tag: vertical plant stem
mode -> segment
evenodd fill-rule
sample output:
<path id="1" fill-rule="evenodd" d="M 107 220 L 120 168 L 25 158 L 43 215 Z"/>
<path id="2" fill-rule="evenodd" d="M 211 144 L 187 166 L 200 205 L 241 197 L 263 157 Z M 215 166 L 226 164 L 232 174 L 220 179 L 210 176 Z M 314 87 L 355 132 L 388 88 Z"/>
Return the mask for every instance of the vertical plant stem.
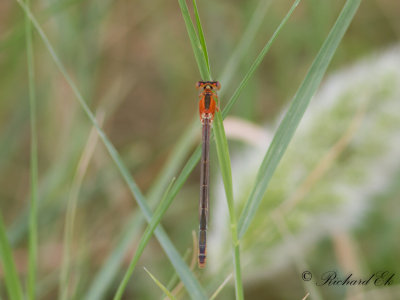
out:
<path id="1" fill-rule="evenodd" d="M 347 0 L 341 12 L 313 62 L 307 74 L 295 95 L 289 108 L 279 126 L 258 171 L 256 181 L 248 199 L 245 204 L 238 222 L 239 230 L 239 238 L 243 237 L 251 223 L 256 213 L 270 181 L 298 126 L 305 112 L 312 97 L 319 86 L 331 60 L 360 4 L 362 0 Z"/>
<path id="2" fill-rule="evenodd" d="M 196 0 L 193 0 L 193 7 L 196 20 L 197 30 L 199 38 L 199 40 L 203 50 L 203 52 L 207 66 L 209 73 L 210 74 L 211 74 L 209 62 L 209 60 L 207 48 L 203 31 L 201 23 L 200 18 L 198 11 Z"/>
<path id="3" fill-rule="evenodd" d="M 207 60 L 208 54 L 205 54 L 206 48 L 203 48 L 199 39 L 192 21 L 190 17 L 190 14 L 185 0 L 178 0 L 184 20 L 189 37 L 192 47 L 202 80 L 211 80 L 211 75 L 208 66 Z"/>
<path id="4" fill-rule="evenodd" d="M 279 25 L 269 40 L 259 54 L 247 72 L 232 96 L 225 107 L 222 113 L 223 118 L 225 118 L 232 107 L 237 100 L 240 95 L 242 91 L 261 63 L 269 50 L 273 42 L 276 38 L 281 30 L 284 26 L 300 2 L 302 0 L 296 0 L 291 7 L 288 12 Z"/>
<path id="5" fill-rule="evenodd" d="M 9 241 L 7 239 L 5 227 L 2 215 L 0 212 L 0 260 L 2 265 L 4 280 L 8 295 L 10 300 L 22 300 L 24 299 L 20 281 L 18 277 Z"/>
<path id="6" fill-rule="evenodd" d="M 31 23 L 28 16 L 25 15 L 25 30 L 27 61 L 29 88 L 30 123 L 31 138 L 30 153 L 30 176 L 31 196 L 29 218 L 29 266 L 28 271 L 27 292 L 28 299 L 33 300 L 35 299 L 35 287 L 37 267 L 37 211 L 38 189 L 38 169 L 37 146 L 37 135 L 36 112 L 36 97 L 34 79 L 35 79 L 34 72 L 34 68 L 33 47 Z M 30 5 L 30 0 L 25 1 L 28 8 Z"/>
<path id="7" fill-rule="evenodd" d="M 168 193 L 172 186 L 174 179 L 173 179 L 165 192 L 163 197 L 154 213 L 151 221 L 147 227 L 139 242 L 138 246 L 127 270 L 120 284 L 114 297 L 114 300 L 120 300 L 122 297 L 126 287 L 130 279 L 138 261 L 143 253 L 145 248 L 153 234 L 155 230 L 169 206 L 166 201 L 166 197 Z"/>
<path id="8" fill-rule="evenodd" d="M 233 194 L 233 189 L 230 159 L 228 145 L 223 125 L 221 112 L 217 111 L 215 115 L 214 129 L 218 160 L 219 160 L 220 167 L 226 195 L 229 212 L 232 243 L 235 275 L 235 289 L 236 299 L 244 299 L 243 291 L 243 287 L 240 264 L 240 252 L 237 228 L 237 222 Z"/>
<path id="9" fill-rule="evenodd" d="M 229 87 L 232 80 L 239 66 L 242 62 L 244 57 L 247 57 L 248 53 L 248 50 L 253 43 L 257 32 L 260 27 L 268 9 L 272 1 L 273 0 L 260 0 L 259 3 L 252 14 L 244 32 L 239 42 L 230 56 L 222 72 L 218 78 L 222 85 L 219 94 L 220 98 L 223 95 L 225 90 Z"/>
<path id="10" fill-rule="evenodd" d="M 67 71 L 64 65 L 59 58 L 49 40 L 41 27 L 29 9 L 22 0 L 16 0 L 31 21 L 45 45 L 58 69 L 72 90 L 83 110 L 98 133 L 100 138 L 117 168 L 123 178 L 141 210 L 145 216 L 146 220 L 150 223 L 152 218 L 152 212 L 144 196 L 122 160 L 119 154 L 98 123 L 93 113 L 73 80 Z M 186 264 L 161 226 L 155 229 L 155 234 L 169 259 L 179 275 L 190 295 L 194 299 L 206 299 L 206 294 L 202 287 Z M 174 197 L 174 194 L 172 194 L 167 201 L 170 205 Z M 171 193 L 179 192 L 172 186 Z M 192 162 L 189 159 L 189 164 Z"/>
<path id="11" fill-rule="evenodd" d="M 72 251 L 72 244 L 76 211 L 79 193 L 83 180 L 92 157 L 98 140 L 98 136 L 94 127 L 92 127 L 85 147 L 81 156 L 73 178 L 68 200 L 67 207 L 64 235 L 63 256 L 60 274 L 59 289 L 59 299 L 64 300 L 68 299 L 71 282 L 70 270 Z M 101 110 L 97 115 L 98 122 L 101 125 L 104 118 L 104 114 Z"/>

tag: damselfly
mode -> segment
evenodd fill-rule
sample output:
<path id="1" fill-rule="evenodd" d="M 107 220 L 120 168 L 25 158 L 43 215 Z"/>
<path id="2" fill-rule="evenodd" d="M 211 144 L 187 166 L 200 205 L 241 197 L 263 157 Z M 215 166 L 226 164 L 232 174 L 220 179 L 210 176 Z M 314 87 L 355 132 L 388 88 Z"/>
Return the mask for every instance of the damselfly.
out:
<path id="1" fill-rule="evenodd" d="M 217 103 L 217 96 L 216 91 L 220 89 L 220 84 L 216 81 L 199 81 L 196 87 L 200 90 L 199 97 L 199 112 L 202 125 L 202 149 L 201 164 L 200 187 L 199 216 L 200 220 L 199 231 L 198 260 L 198 264 L 200 268 L 204 268 L 206 261 L 206 240 L 208 219 L 209 201 L 209 148 L 212 122 L 215 114 L 215 111 L 218 110 Z"/>

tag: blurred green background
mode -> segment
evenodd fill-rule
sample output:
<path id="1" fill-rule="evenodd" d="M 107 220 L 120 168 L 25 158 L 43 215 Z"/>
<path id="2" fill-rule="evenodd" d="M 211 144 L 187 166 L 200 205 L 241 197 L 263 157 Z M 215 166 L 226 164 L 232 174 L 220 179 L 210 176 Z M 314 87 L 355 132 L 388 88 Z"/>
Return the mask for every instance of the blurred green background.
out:
<path id="1" fill-rule="evenodd" d="M 152 187 L 163 167 L 171 156 L 179 139 L 197 114 L 197 94 L 194 83 L 200 78 L 177 1 L 91 1 L 66 0 L 54 1 L 32 1 L 32 10 L 47 34 L 58 55 L 99 120 L 143 192 L 159 200 Z M 107 152 L 94 133 L 90 139 L 91 125 L 38 35 L 34 32 L 35 85 L 37 94 L 39 165 L 39 250 L 38 299 L 53 299 L 58 298 L 59 280 L 63 251 L 66 207 L 77 176 L 84 176 L 77 192 L 77 206 L 72 246 L 70 299 L 85 299 L 109 256 L 116 252 L 119 241 L 131 224 L 132 216 L 138 208 Z M 0 1 L 0 208 L 6 223 L 20 278 L 27 278 L 27 217 L 30 194 L 29 163 L 30 132 L 27 70 L 23 12 L 14 0 Z M 233 109 L 232 115 L 259 125 L 273 122 L 293 96 L 339 13 L 345 1 L 303 0 L 273 45 L 261 66 Z M 312 249 L 310 265 L 321 271 L 329 271 L 328 262 L 338 265 L 338 245 L 356 244 L 363 253 L 359 260 L 371 270 L 390 269 L 399 276 L 399 224 L 393 224 L 395 211 L 389 208 L 400 199 L 398 180 L 381 195 L 380 204 L 366 214 L 362 226 L 358 226 L 346 237 L 325 237 Z M 364 56 L 381 51 L 400 40 L 400 2 L 396 0 L 370 0 L 363 2 L 340 46 L 327 74 L 353 63 Z M 257 1 L 199 1 L 198 5 L 207 42 L 213 77 L 218 80 L 256 9 L 264 6 Z M 196 168 L 161 221 L 178 250 L 191 260 L 192 230 L 198 230 L 198 190 L 199 172 Z M 151 240 L 140 262 L 123 299 L 160 299 L 162 294 L 143 270 L 144 265 L 163 282 L 167 284 L 173 275 L 173 269 L 156 240 Z M 291 1 L 270 1 L 260 27 L 235 71 L 230 82 L 223 86 L 222 107 L 291 5 Z M 261 280 L 245 281 L 245 294 L 247 299 L 299 299 L 304 290 L 299 273 L 289 267 L 275 275 Z M 104 292 L 104 300 L 111 298 L 128 265 L 140 235 L 130 233 L 122 266 Z M 209 273 L 195 271 L 211 295 L 225 277 L 220 274 L 217 281 Z M 323 292 L 324 299 L 354 299 L 339 288 Z M 232 280 L 221 294 L 221 299 L 233 299 Z M 242 142 L 233 142 L 230 149 L 233 153 L 246 147 Z M 93 147 L 86 164 L 80 163 L 84 150 Z M 200 142 L 196 134 L 190 142 L 189 152 Z M 4 284 L 1 279 L 0 296 L 6 300 Z M 190 153 L 182 153 L 179 169 Z M 251 279 L 252 268 L 242 270 Z M 185 300 L 189 296 L 181 291 L 179 296 Z M 216 178 L 219 170 L 215 167 L 212 176 Z"/>

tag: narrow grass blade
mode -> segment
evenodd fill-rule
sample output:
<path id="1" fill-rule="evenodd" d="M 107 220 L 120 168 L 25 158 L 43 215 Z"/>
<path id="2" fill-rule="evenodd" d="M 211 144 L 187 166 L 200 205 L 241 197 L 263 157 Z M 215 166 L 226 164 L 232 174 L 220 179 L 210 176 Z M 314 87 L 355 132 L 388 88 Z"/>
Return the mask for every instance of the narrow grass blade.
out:
<path id="1" fill-rule="evenodd" d="M 166 287 L 167 287 L 168 291 L 169 290 L 173 289 L 175 285 L 177 285 L 179 278 L 176 272 L 174 272 L 169 281 Z M 191 252 L 193 252 L 192 250 L 188 248 L 183 256 L 183 259 L 186 261 L 188 258 Z M 174 294 L 173 290 L 172 293 Z"/>
<path id="2" fill-rule="evenodd" d="M 229 58 L 226 64 L 222 73 L 218 78 L 222 85 L 219 93 L 220 97 L 229 86 L 232 79 L 244 57 L 248 56 L 248 49 L 253 43 L 256 34 L 261 25 L 263 20 L 270 5 L 273 0 L 260 0 L 258 4 L 250 18 L 249 24 L 247 25 L 242 37 Z"/>
<path id="3" fill-rule="evenodd" d="M 229 274 L 227 277 L 221 284 L 217 289 L 212 295 L 209 300 L 214 300 L 222 290 L 229 281 L 231 278 L 233 274 Z"/>
<path id="4" fill-rule="evenodd" d="M 166 165 L 163 171 L 157 179 L 155 184 L 150 190 L 149 199 L 151 200 L 160 196 L 160 190 L 166 185 L 165 182 L 175 174 L 178 166 L 183 157 L 186 157 L 186 151 L 182 151 L 182 149 L 187 150 L 190 143 L 188 140 L 192 141 L 195 134 L 194 130 L 199 130 L 199 127 L 198 116 L 190 123 L 189 130 L 185 131 L 184 135 L 172 152 L 174 154 Z M 261 0 L 254 13 L 244 35 L 245 36 L 240 42 L 234 53 L 229 60 L 228 65 L 224 71 L 221 79 L 224 83 L 230 80 L 224 79 L 227 73 L 234 73 L 237 65 L 236 63 L 247 48 L 247 46 L 254 37 L 256 31 L 259 26 L 264 15 L 270 3 L 263 0 Z M 219 92 L 220 96 L 222 91 L 226 89 L 226 83 Z M 224 110 L 227 116 L 228 111 Z M 196 165 L 198 160 L 193 164 Z M 272 38 L 270 43 L 272 43 Z"/>
<path id="5" fill-rule="evenodd" d="M 244 299 L 242 278 L 240 264 L 240 254 L 239 245 L 237 237 L 237 228 L 235 208 L 233 195 L 233 191 L 231 167 L 228 145 L 223 125 L 221 113 L 218 110 L 215 115 L 214 124 L 214 129 L 217 154 L 227 199 L 230 218 L 230 224 L 232 239 L 233 254 L 235 270 L 235 289 L 236 299 Z"/>
<path id="6" fill-rule="evenodd" d="M 200 43 L 202 47 L 203 53 L 205 57 L 205 60 L 207 64 L 208 72 L 211 74 L 209 62 L 209 60 L 207 48 L 201 23 L 198 11 L 196 0 L 193 0 L 193 4 L 194 12 L 196 19 L 197 30 L 199 38 Z"/>
<path id="7" fill-rule="evenodd" d="M 321 48 L 309 70 L 303 82 L 300 86 L 291 104 L 274 137 L 261 165 L 257 175 L 256 182 L 241 214 L 239 221 L 239 239 L 244 235 L 250 224 L 266 191 L 268 184 L 294 133 L 312 97 L 316 91 L 331 60 L 341 40 L 356 12 L 360 4 L 361 0 L 348 0 L 345 4 L 337 20 Z"/>
<path id="8" fill-rule="evenodd" d="M 140 211 L 135 211 L 132 217 L 128 223 L 124 228 L 123 233 L 119 239 L 118 238 L 117 246 L 113 247 L 113 250 L 91 284 L 83 298 L 86 300 L 99 300 L 104 299 L 117 274 L 119 274 L 123 259 L 135 238 L 144 222 L 144 218 L 140 213 Z"/>
<path id="9" fill-rule="evenodd" d="M 189 37 L 197 64 L 198 65 L 202 81 L 203 80 L 211 80 L 211 76 L 209 71 L 207 62 L 206 55 L 203 51 L 202 45 L 196 32 L 192 21 L 190 15 L 186 2 L 186 0 L 178 0 L 184 20 Z"/>
<path id="10" fill-rule="evenodd" d="M 248 81 L 254 73 L 257 68 L 268 51 L 273 42 L 291 14 L 300 1 L 301 0 L 297 0 L 293 5 L 286 16 L 276 30 L 271 38 L 266 45 L 249 70 L 246 74 L 239 87 L 229 101 L 229 105 L 225 107 L 222 113 L 222 117 L 225 118 L 235 102 L 238 98 L 242 89 L 246 86 Z M 183 169 L 179 175 L 168 196 L 167 197 L 171 199 L 167 201 L 172 201 L 187 179 L 199 161 L 201 156 L 201 148 L 199 145 L 191 156 Z M 190 24 L 186 27 L 192 28 L 195 36 L 193 24 L 191 22 L 188 10 L 186 5 L 184 1 L 180 1 L 182 12 L 186 22 L 187 17 Z"/>
<path id="11" fill-rule="evenodd" d="M 78 198 L 82 183 L 96 146 L 98 141 L 98 136 L 94 128 L 92 128 L 75 172 L 72 182 L 67 205 L 65 221 L 63 255 L 59 283 L 59 299 L 64 300 L 69 299 L 70 280 L 72 276 L 70 276 L 71 253 L 72 251 L 71 246 L 73 238 L 74 227 L 76 211 L 78 200 Z M 101 124 L 105 114 L 101 112 L 98 115 L 99 123 Z"/>
<path id="12" fill-rule="evenodd" d="M 131 221 L 124 227 L 123 232 L 114 249 L 110 254 L 106 261 L 93 280 L 84 298 L 88 300 L 96 300 L 103 299 L 105 294 L 111 285 L 113 280 L 119 272 L 120 267 L 125 256 L 133 240 L 135 240 L 140 228 L 145 221 L 143 216 L 136 210 L 129 218 Z M 196 130 L 197 132 L 199 127 L 198 122 L 192 122 L 185 131 L 170 153 L 167 161 L 160 172 L 157 176 L 149 190 L 149 192 L 146 196 L 151 205 L 161 198 L 166 187 L 171 179 L 176 173 L 184 162 L 183 161 L 188 155 L 191 149 L 197 140 Z"/>
<path id="13" fill-rule="evenodd" d="M 192 251 L 192 255 L 190 265 L 190 269 L 193 270 L 197 264 L 197 252 L 194 250 L 197 249 L 197 245 L 198 241 L 197 240 L 196 233 L 193 229 L 192 231 L 193 245 L 192 250 L 188 249 L 187 250 L 184 256 L 184 260 L 186 260 Z M 171 293 L 174 295 L 179 295 L 183 287 L 183 284 L 184 283 L 180 282 L 173 288 Z M 168 290 L 169 285 L 173 286 L 177 280 L 173 278 L 177 277 L 175 272 L 172 278 L 167 286 Z"/>
<path id="14" fill-rule="evenodd" d="M 100 127 L 93 114 L 76 85 L 67 72 L 65 68 L 38 22 L 29 9 L 21 0 L 16 0 L 30 19 L 32 23 L 45 45 L 57 67 L 71 88 L 79 103 L 98 133 L 102 141 L 130 190 L 132 194 L 135 198 L 147 221 L 150 223 L 152 218 L 151 210 L 145 198 L 120 157 L 117 151 L 107 137 L 104 132 Z M 163 229 L 159 226 L 155 231 L 156 236 L 172 264 L 176 270 L 189 293 L 195 299 L 206 299 L 206 294 L 190 270 L 181 257 Z M 166 201 L 170 204 L 173 198 Z M 171 193 L 175 190 L 173 186 Z"/>
<path id="15" fill-rule="evenodd" d="M 254 73 L 257 68 L 260 64 L 265 55 L 268 51 L 273 42 L 276 38 L 283 26 L 292 13 L 294 9 L 298 4 L 301 0 L 297 0 L 293 5 L 272 36 L 253 64 L 245 75 L 240 85 L 233 95 L 229 101 L 227 106 L 223 109 L 222 116 L 223 120 L 226 117 L 239 96 L 244 87 L 247 85 L 248 81 Z M 180 191 L 179 190 L 182 186 L 199 161 L 201 156 L 201 149 L 200 144 L 189 159 L 185 167 L 178 176 L 173 188 L 170 192 L 175 194 L 170 196 L 175 198 L 176 190 Z M 188 15 L 187 6 L 184 14 L 182 15 L 186 16 L 186 10 Z M 194 122 L 198 122 L 197 117 Z M 190 22 L 190 17 L 188 14 L 189 20 Z"/>
<path id="16" fill-rule="evenodd" d="M 268 51 L 273 42 L 276 38 L 283 26 L 292 13 L 294 9 L 298 4 L 302 0 L 297 0 L 293 5 L 274 33 L 273 35 L 259 55 L 244 77 L 240 85 L 232 97 L 229 101 L 227 106 L 223 110 L 222 115 L 223 119 L 227 116 L 233 105 L 238 98 L 242 89 L 246 86 L 248 81 L 254 73 L 257 68 Z M 201 155 L 201 150 L 200 146 L 198 146 L 188 161 L 185 167 L 181 172 L 176 181 L 174 185 L 179 185 L 178 190 L 181 187 L 195 167 L 200 159 Z M 192 29 L 187 31 L 193 31 L 196 36 L 193 25 L 191 22 L 189 13 L 186 6 L 185 1 L 179 1 L 182 11 L 185 21 L 187 17 L 190 24 L 186 26 Z M 198 122 L 197 118 L 193 123 Z M 174 187 L 171 192 L 175 191 Z M 193 35 L 190 32 L 189 36 Z"/>
<path id="17" fill-rule="evenodd" d="M 223 118 L 225 118 L 232 107 L 237 100 L 243 90 L 247 84 L 249 80 L 254 74 L 257 69 L 261 63 L 263 59 L 269 50 L 273 42 L 276 38 L 281 30 L 288 20 L 301 0 L 296 0 L 273 34 L 272 36 L 255 60 L 237 88 L 225 107 L 222 113 Z"/>
<path id="18" fill-rule="evenodd" d="M 225 190 L 226 198 L 227 196 L 228 206 L 229 212 L 231 216 L 231 219 L 235 220 L 235 210 L 233 200 L 233 190 L 232 181 L 231 166 L 228 145 L 223 125 L 221 113 L 218 110 L 215 114 L 213 130 L 214 133 L 217 152 L 218 159 Z"/>
<path id="19" fill-rule="evenodd" d="M 29 215 L 29 225 L 28 268 L 27 293 L 28 299 L 33 300 L 35 299 L 35 293 L 37 266 L 37 219 L 38 185 L 38 166 L 37 143 L 37 133 L 36 110 L 36 100 L 34 66 L 33 47 L 31 23 L 28 17 L 25 15 L 25 33 L 27 56 L 27 67 L 28 71 L 29 93 L 30 119 L 31 142 L 30 149 L 30 179 L 31 197 Z M 30 1 L 26 0 L 26 5 L 30 7 Z"/>
<path id="20" fill-rule="evenodd" d="M 159 287 L 167 296 L 168 298 L 172 300 L 176 300 L 175 296 L 173 295 L 172 294 L 160 281 L 145 268 L 144 269 L 148 274 L 151 278 Z"/>
<path id="21" fill-rule="evenodd" d="M 107 290 L 106 286 L 109 286 L 118 270 L 127 248 L 129 248 L 130 242 L 138 231 L 133 228 L 139 228 L 142 223 L 141 216 L 135 212 L 131 218 L 132 221 L 126 226 L 127 232 L 123 235 L 118 243 L 117 249 L 113 252 L 109 259 L 104 266 L 99 274 L 96 278 L 85 296 L 85 299 L 92 300 L 102 299 L 104 294 Z M 167 195 L 168 203 L 171 203 L 179 191 L 182 187 L 200 159 L 201 153 L 201 148 L 197 147 L 195 151 L 190 158 L 182 170 L 178 178 L 174 183 L 173 186 Z M 151 200 L 156 198 L 159 194 L 159 190 L 165 180 L 172 173 L 166 169 L 165 171 L 155 185 L 155 189 L 151 191 L 149 197 Z M 175 154 L 167 165 L 176 167 L 178 163 L 178 158 Z M 193 136 L 195 136 L 193 129 L 189 129 L 187 138 L 192 141 Z M 196 123 L 192 122 L 193 128 L 197 130 L 200 126 L 196 117 Z M 185 149 L 190 144 L 187 140 L 185 143 Z"/>
<path id="22" fill-rule="evenodd" d="M 8 295 L 10 300 L 24 300 L 21 284 L 18 277 L 10 245 L 7 239 L 6 232 L 3 220 L 2 214 L 0 212 L 0 259 L 2 264 L 3 274 Z"/>
<path id="23" fill-rule="evenodd" d="M 102 294 L 106 291 L 105 287 L 109 285 L 114 276 L 111 275 L 116 273 L 121 260 L 120 258 L 123 257 L 125 247 L 128 247 L 129 243 L 135 231 L 130 229 L 128 234 L 127 232 L 118 244 L 118 252 L 113 253 L 106 265 L 94 282 L 86 295 L 86 299 L 100 299 Z M 179 160 L 186 156 L 175 151 L 172 152 L 177 154 L 173 156 L 165 169 L 156 181 L 153 188 L 150 189 L 149 199 L 151 200 L 160 196 L 160 192 L 165 183 L 177 170 L 176 168 Z M 175 183 L 168 196 L 168 201 L 172 201 L 187 179 L 190 174 L 194 169 L 200 159 L 201 153 L 201 148 L 198 146 L 179 175 Z M 186 22 L 188 22 L 187 27 L 191 28 L 193 34 L 197 39 L 185 2 L 181 2 L 181 7 L 183 7 L 182 12 Z M 198 130 L 199 124 L 197 117 L 191 123 L 190 129 L 185 134 L 186 137 L 194 137 L 194 130 Z M 284 19 L 273 36 L 268 42 L 268 49 L 277 36 L 285 21 L 287 20 Z M 244 83 L 242 88 L 246 85 L 248 80 L 253 74 L 257 66 L 253 66 L 248 72 L 245 77 L 247 81 Z M 190 142 L 185 138 L 181 141 L 187 150 Z M 236 101 L 240 93 L 241 90 L 236 92 L 230 102 Z M 232 105 L 224 109 L 224 117 L 227 115 L 233 104 Z M 136 219 L 142 217 L 135 213 L 132 219 L 135 219 L 135 224 L 138 223 Z M 248 26 L 253 29 L 251 31 L 255 30 L 256 25 Z M 267 51 L 264 51 L 262 58 L 264 57 Z M 133 228 L 130 224 L 127 228 Z M 261 63 L 260 57 L 257 58 Z M 179 145 L 178 149 L 182 149 Z M 171 169 L 171 165 L 175 167 Z"/>
<path id="24" fill-rule="evenodd" d="M 171 154 L 157 177 L 149 190 L 147 197 L 151 203 L 159 200 L 162 196 L 163 192 L 170 181 L 175 175 L 183 165 L 185 158 L 189 155 L 193 148 L 193 146 L 197 144 L 198 139 L 198 135 L 200 124 L 198 121 L 198 116 L 196 116 L 196 120 L 192 121 L 187 127 L 183 134 L 170 152 Z"/>
<path id="25" fill-rule="evenodd" d="M 114 300 L 119 300 L 122 296 L 132 274 L 135 268 L 136 264 L 141 256 L 155 229 L 157 227 L 165 213 L 169 205 L 166 201 L 166 197 L 168 193 L 172 186 L 174 178 L 169 185 L 160 203 L 155 211 L 152 219 L 150 223 L 146 229 L 140 241 L 136 251 L 124 276 L 123 280 L 122 280 L 114 297 Z"/>

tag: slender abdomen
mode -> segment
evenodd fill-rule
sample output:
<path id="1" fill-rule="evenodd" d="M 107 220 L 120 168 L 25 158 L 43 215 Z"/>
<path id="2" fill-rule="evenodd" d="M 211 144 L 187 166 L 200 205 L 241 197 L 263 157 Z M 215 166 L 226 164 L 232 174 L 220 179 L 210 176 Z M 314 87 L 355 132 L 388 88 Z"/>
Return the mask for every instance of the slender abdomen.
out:
<path id="1" fill-rule="evenodd" d="M 203 268 L 205 266 L 206 258 L 206 248 L 208 216 L 209 202 L 209 144 L 211 128 L 211 115 L 206 115 L 202 120 L 202 152 L 201 161 L 200 168 L 201 166 L 200 185 L 200 192 L 199 213 L 200 217 L 199 234 L 199 240 L 198 263 L 200 268 Z"/>

